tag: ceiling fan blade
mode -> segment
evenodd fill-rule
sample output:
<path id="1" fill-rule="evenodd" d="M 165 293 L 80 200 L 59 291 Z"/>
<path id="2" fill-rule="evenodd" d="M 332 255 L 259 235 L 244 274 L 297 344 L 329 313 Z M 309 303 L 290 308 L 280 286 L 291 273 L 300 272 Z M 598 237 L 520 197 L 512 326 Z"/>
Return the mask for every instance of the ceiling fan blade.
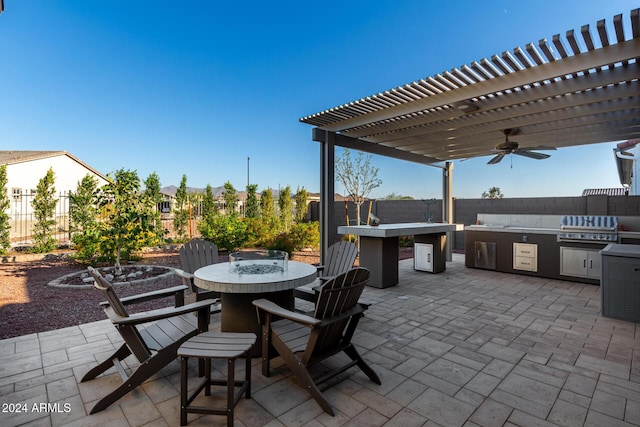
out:
<path id="1" fill-rule="evenodd" d="M 487 162 L 487 164 L 495 164 L 500 162 L 505 156 L 505 154 L 504 153 L 500 153 Z"/>
<path id="2" fill-rule="evenodd" d="M 518 149 L 513 152 L 513 154 L 515 154 L 534 159 L 540 160 L 545 159 L 550 157 L 550 155 L 542 153 L 533 152 L 531 151 Z"/>
<path id="3" fill-rule="evenodd" d="M 537 151 L 544 150 L 557 150 L 556 147 L 546 146 L 528 146 L 524 147 L 520 147 L 521 150 Z"/>

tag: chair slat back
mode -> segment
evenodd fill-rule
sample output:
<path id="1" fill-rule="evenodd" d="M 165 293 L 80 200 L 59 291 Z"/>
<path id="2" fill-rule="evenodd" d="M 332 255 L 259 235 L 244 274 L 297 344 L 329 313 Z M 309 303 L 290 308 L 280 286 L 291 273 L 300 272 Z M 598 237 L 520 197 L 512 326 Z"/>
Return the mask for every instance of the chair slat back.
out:
<path id="1" fill-rule="evenodd" d="M 359 267 L 357 267 L 335 277 L 321 286 L 316 304 L 314 315 L 317 319 L 323 319 L 332 317 L 340 314 L 352 308 L 357 304 L 360 297 L 369 278 L 369 270 Z M 350 318 L 346 317 L 345 319 L 331 324 L 321 329 L 318 334 L 317 340 L 314 345 L 313 352 L 321 352 L 327 349 L 335 349 L 339 342 L 342 338 Z"/>
<path id="2" fill-rule="evenodd" d="M 87 267 L 90 274 L 94 279 L 94 287 L 104 293 L 111 307 L 117 315 L 124 317 L 128 317 L 129 315 L 127 311 L 117 295 L 110 282 L 105 279 L 97 270 L 92 267 Z"/>
<path id="3" fill-rule="evenodd" d="M 180 256 L 181 266 L 184 271 L 189 273 L 193 273 L 198 269 L 205 266 L 213 264 L 218 262 L 218 248 L 214 243 L 198 238 L 191 240 L 183 245 L 180 249 Z"/>
<path id="4" fill-rule="evenodd" d="M 323 276 L 335 276 L 343 273 L 352 268 L 357 256 L 357 246 L 351 242 L 345 241 L 341 241 L 330 246 L 327 251 L 327 255 L 325 259 L 325 265 L 324 270 L 322 273 Z"/>

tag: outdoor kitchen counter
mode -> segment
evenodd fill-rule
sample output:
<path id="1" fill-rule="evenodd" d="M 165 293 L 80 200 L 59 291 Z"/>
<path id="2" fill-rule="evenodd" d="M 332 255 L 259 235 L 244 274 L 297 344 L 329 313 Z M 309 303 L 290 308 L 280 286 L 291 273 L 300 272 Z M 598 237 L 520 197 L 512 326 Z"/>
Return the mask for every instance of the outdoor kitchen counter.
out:
<path id="1" fill-rule="evenodd" d="M 465 228 L 462 224 L 432 223 L 398 223 L 396 224 L 382 224 L 378 226 L 338 226 L 338 233 L 348 235 L 360 235 L 360 265 L 370 270 L 369 286 L 383 288 L 394 286 L 398 283 L 398 245 L 400 236 L 413 236 L 416 243 L 433 243 L 434 249 L 433 257 L 441 260 L 440 268 L 433 272 L 438 272 L 444 269 L 444 252 L 446 241 L 446 232 L 461 231 Z"/>
<path id="2" fill-rule="evenodd" d="M 606 245 L 606 242 L 558 242 L 559 228 L 543 228 L 511 226 L 471 225 L 465 227 L 465 266 L 472 268 L 480 268 L 491 269 L 507 273 L 519 274 L 563 280 L 576 281 L 583 283 L 599 284 L 599 274 L 592 277 L 577 276 L 563 274 L 562 257 L 563 248 L 591 251 L 595 254 Z M 522 269 L 516 261 L 516 250 L 528 250 L 536 254 L 530 261 L 531 269 Z M 490 251 L 492 255 L 492 264 L 481 263 Z M 478 254 L 478 245 L 493 248 L 484 253 Z"/>
<path id="3" fill-rule="evenodd" d="M 465 230 L 476 231 L 501 232 L 504 233 L 517 233 L 521 234 L 525 233 L 538 234 L 544 234 L 557 235 L 560 230 L 561 229 L 527 227 L 513 226 L 487 225 L 469 225 L 464 228 Z"/>

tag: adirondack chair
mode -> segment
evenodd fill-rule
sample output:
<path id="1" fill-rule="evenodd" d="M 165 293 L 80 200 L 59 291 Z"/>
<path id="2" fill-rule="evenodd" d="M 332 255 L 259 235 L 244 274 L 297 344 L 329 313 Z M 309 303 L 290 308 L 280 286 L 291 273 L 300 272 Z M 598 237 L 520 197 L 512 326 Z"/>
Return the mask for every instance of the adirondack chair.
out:
<path id="1" fill-rule="evenodd" d="M 318 265 L 318 279 L 311 284 L 299 287 L 294 290 L 294 297 L 307 301 L 312 302 L 316 301 L 318 287 L 323 283 L 338 275 L 343 273 L 352 268 L 357 256 L 358 252 L 356 245 L 347 241 L 341 241 L 329 246 L 325 259 L 326 261 L 324 265 Z"/>
<path id="2" fill-rule="evenodd" d="M 191 291 L 195 293 L 196 297 L 196 301 L 212 298 L 220 298 L 220 293 L 206 290 L 197 287 L 194 283 L 194 272 L 199 268 L 216 263 L 218 263 L 218 247 L 213 243 L 199 238 L 195 238 L 184 244 L 179 250 L 181 265 L 182 269 L 175 269 L 175 274 L 181 278 L 184 285 L 187 285 Z"/>
<path id="3" fill-rule="evenodd" d="M 210 308 L 215 300 L 203 300 L 184 306 L 184 292 L 187 286 L 177 286 L 119 299 L 111 284 L 96 270 L 89 266 L 89 272 L 95 281 L 94 286 L 105 294 L 108 301 L 101 303 L 103 309 L 123 338 L 124 342 L 112 355 L 85 374 L 81 382 L 93 379 L 113 366 L 123 378 L 123 383 L 93 406 L 91 414 L 102 411 L 156 373 L 177 357 L 177 351 L 181 344 L 193 336 L 208 330 L 210 317 Z M 124 306 L 174 295 L 176 308 L 165 308 L 139 313 L 129 314 Z M 120 362 L 132 353 L 140 363 L 129 376 Z M 201 364 L 200 373 L 204 372 Z"/>
<path id="4" fill-rule="evenodd" d="M 252 302 L 257 308 L 258 318 L 262 328 L 262 374 L 268 377 L 270 373 L 270 359 L 277 356 L 273 350 L 283 359 L 285 363 L 325 412 L 333 416 L 335 413 L 317 386 L 356 365 L 376 384 L 381 384 L 380 379 L 361 357 L 351 341 L 358 323 L 368 306 L 357 302 L 369 277 L 369 270 L 362 268 L 354 268 L 332 279 L 321 285 L 313 316 L 287 310 L 266 299 L 260 299 Z M 351 359 L 349 363 L 332 369 L 320 376 L 312 377 L 309 368 L 342 351 Z"/>

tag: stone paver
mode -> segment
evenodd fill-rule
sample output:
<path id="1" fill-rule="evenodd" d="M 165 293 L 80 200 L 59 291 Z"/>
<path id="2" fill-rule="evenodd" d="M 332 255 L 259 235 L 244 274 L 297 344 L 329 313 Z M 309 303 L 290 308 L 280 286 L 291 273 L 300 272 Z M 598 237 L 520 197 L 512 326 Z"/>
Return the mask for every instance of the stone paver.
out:
<path id="1" fill-rule="evenodd" d="M 258 358 L 252 363 L 253 399 L 240 401 L 236 410 L 236 425 L 253 426 L 361 426 L 523 426 L 567 426 L 640 425 L 640 325 L 601 317 L 598 286 L 464 268 L 462 256 L 456 254 L 444 273 L 432 274 L 412 270 L 412 259 L 400 262 L 400 285 L 386 289 L 366 288 L 364 297 L 373 302 L 352 341 L 382 379 L 381 387 L 373 383 L 355 368 L 344 373 L 341 381 L 329 384 L 324 393 L 336 412 L 336 417 L 327 416 L 282 364 L 274 363 L 272 377 L 262 377 Z M 121 339 L 108 320 L 0 341 L 0 403 L 6 410 L 0 412 L 0 425 L 75 426 L 175 426 L 179 424 L 179 366 L 174 363 L 100 414 L 87 415 L 94 402 L 122 382 L 115 370 L 86 383 L 78 383 L 84 373 L 112 351 Z M 189 414 L 189 426 L 224 425 L 225 417 Z M 137 361 L 130 357 L 125 363 L 135 367 Z M 220 327 L 214 316 L 212 328 Z M 195 377 L 195 363 L 189 375 Z"/>

